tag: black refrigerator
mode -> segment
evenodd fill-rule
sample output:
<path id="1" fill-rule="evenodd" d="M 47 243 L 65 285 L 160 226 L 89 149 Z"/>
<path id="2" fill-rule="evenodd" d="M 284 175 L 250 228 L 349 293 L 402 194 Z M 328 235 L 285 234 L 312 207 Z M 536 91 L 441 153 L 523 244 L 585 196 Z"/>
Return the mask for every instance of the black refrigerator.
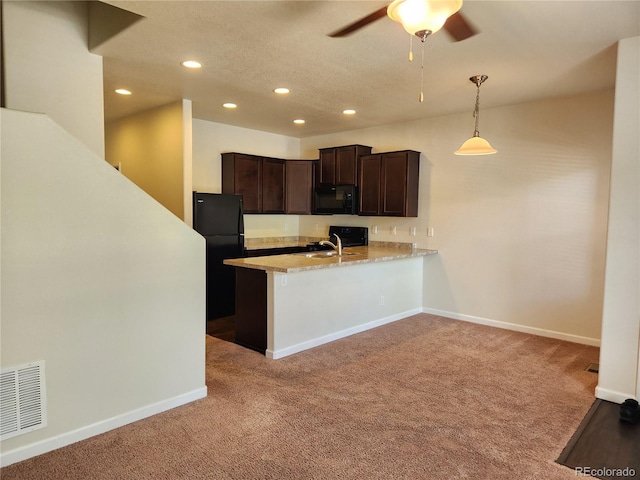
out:
<path id="1" fill-rule="evenodd" d="M 193 228 L 206 239 L 206 319 L 210 320 L 230 316 L 235 313 L 235 268 L 222 263 L 224 259 L 245 257 L 242 195 L 217 194 L 193 192 Z"/>

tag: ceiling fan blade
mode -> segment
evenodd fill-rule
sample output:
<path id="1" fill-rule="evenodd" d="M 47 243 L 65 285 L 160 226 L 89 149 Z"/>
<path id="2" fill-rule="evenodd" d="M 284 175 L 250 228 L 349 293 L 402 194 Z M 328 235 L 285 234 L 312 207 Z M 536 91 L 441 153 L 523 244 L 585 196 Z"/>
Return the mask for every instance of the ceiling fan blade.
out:
<path id="1" fill-rule="evenodd" d="M 460 12 L 457 12 L 449 17 L 443 27 L 452 38 L 456 41 L 461 41 L 476 35 L 478 32 L 465 18 Z"/>
<path id="2" fill-rule="evenodd" d="M 386 16 L 387 14 L 387 6 L 382 8 L 337 31 L 328 35 L 331 37 L 341 37 L 346 36 L 365 26 L 378 20 Z"/>

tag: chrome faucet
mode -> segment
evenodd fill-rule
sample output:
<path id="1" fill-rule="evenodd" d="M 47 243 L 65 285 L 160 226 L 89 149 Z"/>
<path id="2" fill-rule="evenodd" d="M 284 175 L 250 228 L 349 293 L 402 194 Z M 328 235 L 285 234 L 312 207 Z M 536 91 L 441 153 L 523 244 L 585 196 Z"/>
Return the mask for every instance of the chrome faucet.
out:
<path id="1" fill-rule="evenodd" d="M 337 241 L 337 245 L 327 240 L 320 241 L 318 245 L 328 245 L 332 247 L 333 249 L 337 251 L 337 256 L 342 256 L 342 242 L 340 238 L 336 233 L 332 234 L 336 237 Z"/>

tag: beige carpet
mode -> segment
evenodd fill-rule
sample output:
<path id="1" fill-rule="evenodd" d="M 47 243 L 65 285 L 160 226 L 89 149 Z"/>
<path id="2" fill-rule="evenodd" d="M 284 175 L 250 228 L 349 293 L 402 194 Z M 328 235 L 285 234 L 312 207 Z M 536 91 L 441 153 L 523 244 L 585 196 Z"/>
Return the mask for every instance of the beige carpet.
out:
<path id="1" fill-rule="evenodd" d="M 598 361 L 598 348 L 590 347 L 421 314 L 280 360 L 269 360 L 257 353 L 207 336 L 207 398 L 0 470 L 1 480 L 24 479 L 481 479 L 576 479 L 573 471 L 554 462 L 591 406 L 598 375 L 584 371 L 588 364 Z"/>

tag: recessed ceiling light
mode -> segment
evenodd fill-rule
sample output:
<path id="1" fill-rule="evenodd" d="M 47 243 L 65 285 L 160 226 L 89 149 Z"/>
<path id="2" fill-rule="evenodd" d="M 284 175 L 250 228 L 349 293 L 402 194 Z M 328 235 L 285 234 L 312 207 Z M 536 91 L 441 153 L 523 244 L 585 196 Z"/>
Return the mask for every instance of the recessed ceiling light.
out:
<path id="1" fill-rule="evenodd" d="M 234 103 L 225 103 L 224 102 L 223 107 L 229 109 L 233 109 L 237 108 L 237 105 Z"/>
<path id="2" fill-rule="evenodd" d="M 116 89 L 115 92 L 121 95 L 131 95 L 132 93 L 132 92 L 126 89 L 118 88 L 120 89 Z"/>
<path id="3" fill-rule="evenodd" d="M 181 65 L 187 68 L 193 69 L 197 69 L 202 67 L 202 65 L 200 62 L 193 60 L 182 61 Z"/>
<path id="4" fill-rule="evenodd" d="M 287 88 L 283 87 L 279 87 L 275 89 L 274 88 L 274 92 L 278 94 L 286 94 L 290 93 L 290 90 Z"/>
<path id="5" fill-rule="evenodd" d="M 346 115 L 354 115 L 356 112 L 356 110 L 350 109 L 344 109 L 342 113 Z"/>
<path id="6" fill-rule="evenodd" d="M 298 124 L 304 124 L 305 122 L 305 120 L 303 119 L 295 119 L 293 122 L 293 123 Z"/>

